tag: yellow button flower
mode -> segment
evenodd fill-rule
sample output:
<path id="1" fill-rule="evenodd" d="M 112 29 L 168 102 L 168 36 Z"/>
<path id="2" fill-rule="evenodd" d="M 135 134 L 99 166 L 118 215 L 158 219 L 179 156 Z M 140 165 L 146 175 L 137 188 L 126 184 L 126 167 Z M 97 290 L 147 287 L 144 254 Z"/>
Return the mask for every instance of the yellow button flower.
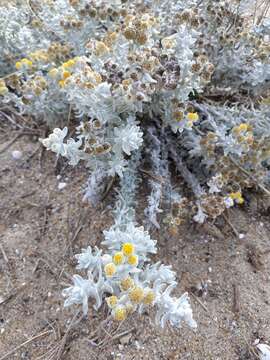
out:
<path id="1" fill-rule="evenodd" d="M 16 62 L 15 66 L 17 70 L 20 70 L 22 68 L 22 64 L 19 60 L 18 62 Z"/>
<path id="2" fill-rule="evenodd" d="M 198 113 L 196 112 L 189 112 L 187 115 L 187 119 L 193 122 L 197 121 L 199 118 Z"/>
<path id="3" fill-rule="evenodd" d="M 71 59 L 66 62 L 62 64 L 63 69 L 64 68 L 68 68 L 74 66 L 76 62 L 74 59 Z"/>
<path id="4" fill-rule="evenodd" d="M 116 267 L 114 263 L 109 263 L 105 265 L 104 270 L 107 277 L 112 277 L 116 272 Z"/>
<path id="5" fill-rule="evenodd" d="M 33 64 L 34 63 L 30 60 L 26 58 L 23 58 L 21 61 L 21 63 L 29 67 L 31 67 Z"/>
<path id="6" fill-rule="evenodd" d="M 113 261 L 115 265 L 119 265 L 123 263 L 124 261 L 124 256 L 122 252 L 119 252 L 115 253 L 113 257 Z"/>
<path id="7" fill-rule="evenodd" d="M 60 80 L 58 83 L 61 88 L 63 88 L 65 85 L 65 80 Z"/>
<path id="8" fill-rule="evenodd" d="M 238 127 L 239 131 L 244 132 L 248 130 L 248 125 L 244 123 L 241 123 Z"/>
<path id="9" fill-rule="evenodd" d="M 138 256 L 133 254 L 134 255 L 130 255 L 127 260 L 128 264 L 132 266 L 137 266 L 138 262 Z"/>
<path id="10" fill-rule="evenodd" d="M 125 256 L 129 256 L 133 254 L 135 250 L 134 245 L 131 243 L 124 243 L 122 247 L 122 252 L 123 252 Z"/>
<path id="11" fill-rule="evenodd" d="M 244 202 L 244 197 L 243 199 L 242 195 L 240 191 L 236 192 L 234 192 L 229 195 L 231 199 L 235 200 L 235 202 L 239 204 L 243 204 Z"/>
<path id="12" fill-rule="evenodd" d="M 65 80 L 71 76 L 71 73 L 68 71 L 64 71 L 62 75 L 63 79 Z"/>
<path id="13" fill-rule="evenodd" d="M 117 321 L 124 321 L 127 317 L 127 312 L 125 307 L 123 306 L 117 306 L 114 311 L 113 314 L 114 319 Z"/>
<path id="14" fill-rule="evenodd" d="M 144 296 L 144 292 L 143 288 L 139 287 L 136 287 L 132 289 L 129 293 L 129 299 L 134 303 L 138 304 L 143 300 Z"/>
<path id="15" fill-rule="evenodd" d="M 113 295 L 111 296 L 106 298 L 106 301 L 109 307 L 112 308 L 113 308 L 117 305 L 118 299 L 115 295 Z"/>
<path id="16" fill-rule="evenodd" d="M 134 286 L 134 282 L 132 278 L 131 277 L 127 277 L 127 278 L 121 280 L 120 285 L 122 291 L 126 291 L 130 289 Z"/>
<path id="17" fill-rule="evenodd" d="M 155 294 L 153 290 L 150 289 L 146 291 L 142 301 L 144 301 L 142 302 L 146 305 L 151 305 L 153 302 L 155 298 Z"/>

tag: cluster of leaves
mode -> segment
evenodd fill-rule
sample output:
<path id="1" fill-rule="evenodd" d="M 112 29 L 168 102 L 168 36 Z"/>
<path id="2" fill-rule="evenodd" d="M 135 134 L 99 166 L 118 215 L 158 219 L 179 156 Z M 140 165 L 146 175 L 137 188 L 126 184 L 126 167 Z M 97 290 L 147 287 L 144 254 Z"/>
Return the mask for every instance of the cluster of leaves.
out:
<path id="1" fill-rule="evenodd" d="M 157 305 L 158 319 L 163 324 L 168 320 L 177 327 L 183 319 L 195 327 L 187 296 L 177 299 L 170 296 L 171 289 L 175 286 L 175 276 L 167 266 L 158 264 L 149 265 L 147 254 L 156 252 L 156 244 L 144 230 L 137 226 L 134 211 L 139 180 L 138 169 L 147 168 L 150 190 L 145 211 L 145 226 L 158 228 L 163 209 L 168 209 L 163 221 L 174 233 L 183 221 L 193 220 L 200 223 L 217 218 L 225 209 L 244 202 L 244 190 L 258 185 L 265 192 L 269 181 L 270 129 L 269 91 L 270 69 L 270 22 L 261 18 L 259 23 L 250 24 L 243 13 L 244 4 L 222 1 L 200 0 L 143 1 L 69 0 L 41 1 L 28 2 L 22 9 L 10 6 L 5 8 L 0 28 L 1 49 L 0 71 L 3 75 L 0 85 L 1 102 L 16 106 L 21 113 L 33 116 L 37 122 L 45 121 L 55 130 L 42 143 L 46 148 L 67 159 L 72 166 L 84 161 L 90 173 L 83 198 L 96 205 L 102 195 L 107 177 L 119 178 L 120 189 L 115 214 L 115 224 L 105 235 L 106 253 L 88 248 L 78 255 L 78 269 L 87 269 L 87 280 L 75 275 L 73 286 L 63 292 L 68 298 L 65 304 L 82 303 L 86 312 L 88 297 L 94 297 L 97 309 L 108 292 L 107 302 L 115 319 L 122 320 L 131 312 L 137 309 L 141 312 L 146 305 Z M 173 180 L 176 171 L 190 190 L 178 187 Z M 66 140 L 69 128 L 76 121 L 75 136 Z"/>

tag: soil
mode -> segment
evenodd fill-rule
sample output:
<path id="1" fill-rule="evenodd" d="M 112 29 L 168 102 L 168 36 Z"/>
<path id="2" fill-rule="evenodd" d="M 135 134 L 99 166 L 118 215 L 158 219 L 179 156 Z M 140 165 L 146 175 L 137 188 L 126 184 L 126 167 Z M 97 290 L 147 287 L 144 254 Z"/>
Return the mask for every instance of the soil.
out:
<path id="1" fill-rule="evenodd" d="M 99 324 L 108 316 L 105 305 L 99 313 L 90 310 L 87 319 L 71 323 L 77 308 L 64 309 L 61 292 L 70 282 L 70 277 L 75 271 L 74 254 L 87 245 L 99 245 L 102 239 L 102 231 L 110 226 L 114 191 L 96 208 L 82 202 L 82 188 L 87 178 L 87 171 L 81 167 L 72 168 L 63 163 L 55 161 L 54 153 L 43 152 L 36 137 L 26 135 L 18 137 L 14 143 L 1 152 L 19 132 L 12 132 L 1 137 L 0 152 L 0 183 L 1 193 L 0 212 L 1 216 L 0 233 L 0 359 L 49 359 L 81 360 L 100 359 L 203 360 L 240 360 L 257 359 L 253 344 L 256 338 L 265 343 L 270 341 L 270 229 L 267 212 L 259 213 L 259 195 L 250 196 L 244 207 L 231 209 L 228 222 L 219 221 L 216 226 L 211 224 L 202 228 L 187 224 L 181 227 L 178 236 L 170 237 L 162 230 L 151 235 L 159 241 L 159 251 L 154 260 L 162 259 L 164 263 L 171 264 L 176 271 L 179 284 L 176 294 L 189 291 L 195 318 L 199 324 L 196 332 L 184 327 L 178 330 L 168 327 L 163 330 L 155 326 L 153 310 L 142 317 L 134 316 L 117 328 L 115 323 L 108 321 L 103 327 Z M 11 154 L 14 150 L 22 151 L 22 159 L 14 160 Z M 61 191 L 58 186 L 61 181 L 67 184 Z M 241 235 L 237 237 L 232 227 Z M 95 329 L 97 337 L 93 337 Z"/>

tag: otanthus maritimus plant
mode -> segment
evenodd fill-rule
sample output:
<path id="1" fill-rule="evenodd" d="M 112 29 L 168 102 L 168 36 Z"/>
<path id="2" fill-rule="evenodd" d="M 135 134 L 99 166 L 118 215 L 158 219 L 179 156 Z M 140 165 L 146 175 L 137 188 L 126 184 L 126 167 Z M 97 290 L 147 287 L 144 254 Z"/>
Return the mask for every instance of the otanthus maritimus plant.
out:
<path id="1" fill-rule="evenodd" d="M 113 317 L 116 321 L 122 321 L 137 310 L 140 314 L 148 307 L 153 306 L 157 308 L 156 322 L 164 327 L 167 321 L 174 326 L 180 327 L 184 321 L 192 328 L 196 328 L 196 323 L 193 318 L 192 312 L 187 293 L 183 294 L 180 298 L 172 297 L 171 292 L 176 286 L 176 275 L 169 266 L 158 263 L 152 264 L 149 257 L 157 252 L 156 241 L 152 240 L 148 232 L 136 224 L 133 211 L 127 207 L 135 200 L 136 193 L 131 193 L 129 187 L 133 182 L 133 189 L 136 190 L 136 173 L 126 171 L 122 180 L 121 190 L 115 211 L 115 223 L 108 231 L 104 231 L 105 240 L 101 243 L 106 248 L 105 252 L 97 248 L 93 249 L 89 246 L 79 254 L 75 256 L 78 262 L 77 269 L 86 273 L 86 279 L 78 275 L 73 275 L 73 285 L 63 291 L 63 295 L 66 297 L 65 306 L 69 306 L 73 304 L 82 304 L 84 315 L 88 310 L 88 299 L 94 299 L 94 309 L 98 310 L 105 299 Z M 130 161 L 134 161 L 132 156 Z"/>
<path id="2" fill-rule="evenodd" d="M 1 12 L 0 37 L 2 44 L 0 66 L 3 77 L 0 81 L 0 98 L 2 105 L 14 105 L 21 114 L 33 116 L 37 123 L 44 121 L 54 130 L 41 142 L 45 147 L 75 166 L 82 161 L 90 172 L 84 191 L 84 200 L 96 205 L 103 196 L 107 180 L 117 180 L 121 183 L 115 213 L 115 224 L 104 233 L 103 250 L 87 248 L 77 255 L 78 270 L 87 272 L 86 278 L 74 275 L 74 285 L 64 291 L 67 305 L 81 303 L 86 314 L 89 298 L 94 298 L 97 310 L 105 298 L 115 320 L 123 320 L 134 310 L 142 312 L 145 306 L 157 306 L 157 321 L 163 325 L 168 321 L 177 327 L 183 319 L 195 327 L 187 295 L 177 299 L 170 295 L 176 285 L 174 274 L 168 266 L 148 263 L 157 249 L 148 232 L 161 226 L 161 219 L 172 235 L 176 235 L 182 223 L 190 220 L 200 223 L 216 220 L 227 208 L 244 204 L 246 190 L 256 186 L 269 195 L 270 119 L 270 96 L 269 89 L 270 73 L 269 22 L 265 18 L 251 22 L 245 17 L 245 2 L 198 0 L 143 1 L 71 0 L 40 1 L 36 0 L 23 5 L 21 11 L 11 5 Z M 148 175 L 150 188 L 145 211 L 144 229 L 136 223 L 135 211 L 136 201 L 135 194 L 140 182 L 140 175 Z M 179 186 L 179 177 L 185 186 Z"/>

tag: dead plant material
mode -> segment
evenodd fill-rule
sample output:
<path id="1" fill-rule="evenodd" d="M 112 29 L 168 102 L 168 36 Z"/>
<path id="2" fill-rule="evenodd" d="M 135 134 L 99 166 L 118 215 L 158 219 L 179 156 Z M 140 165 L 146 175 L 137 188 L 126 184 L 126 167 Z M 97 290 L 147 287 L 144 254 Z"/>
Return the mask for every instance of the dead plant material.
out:
<path id="1" fill-rule="evenodd" d="M 13 139 L 12 139 L 0 150 L 0 154 L 4 153 L 7 149 L 15 143 L 20 137 L 28 135 L 39 135 L 39 132 L 34 131 L 27 131 L 23 130 L 15 135 Z"/>
<path id="2" fill-rule="evenodd" d="M 262 257 L 263 255 L 261 251 L 255 245 L 251 244 L 247 245 L 247 251 L 248 249 L 247 256 L 248 262 L 254 267 L 255 271 L 259 271 L 263 269 L 264 265 Z"/>
<path id="3" fill-rule="evenodd" d="M 210 224 L 206 222 L 202 225 L 203 230 L 208 234 L 218 239 L 223 240 L 225 239 L 225 236 L 223 234 L 215 224 Z"/>
<path id="4" fill-rule="evenodd" d="M 8 358 L 16 352 L 23 347 L 36 340 L 42 337 L 51 333 L 52 333 L 52 330 L 48 330 L 48 331 L 43 332 L 29 339 L 13 349 L 0 358 L 0 360 L 3 360 Z"/>
<path id="5" fill-rule="evenodd" d="M 240 310 L 240 294 L 239 287 L 235 282 L 233 285 L 233 311 L 235 314 L 239 314 Z"/>

